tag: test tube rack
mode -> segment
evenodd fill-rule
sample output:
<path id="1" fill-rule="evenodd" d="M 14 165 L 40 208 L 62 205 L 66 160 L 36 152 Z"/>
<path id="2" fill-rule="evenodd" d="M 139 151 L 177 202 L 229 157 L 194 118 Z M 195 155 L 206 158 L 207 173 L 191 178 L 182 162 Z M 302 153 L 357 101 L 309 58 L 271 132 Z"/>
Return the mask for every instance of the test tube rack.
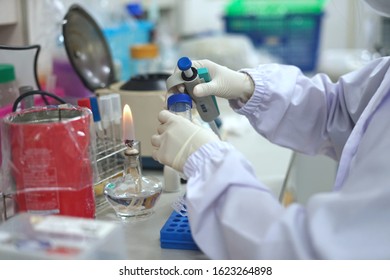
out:
<path id="1" fill-rule="evenodd" d="M 199 249 L 192 237 L 191 231 L 187 216 L 184 216 L 174 210 L 160 231 L 160 244 L 161 248 L 170 249 L 200 250 Z"/>
<path id="2" fill-rule="evenodd" d="M 109 206 L 105 199 L 103 194 L 104 186 L 111 180 L 118 177 L 123 175 L 124 154 L 123 152 L 128 148 L 119 141 L 115 141 L 104 139 L 98 138 L 96 142 L 96 163 L 98 178 L 94 183 L 94 187 L 96 199 L 96 213 L 104 209 Z"/>

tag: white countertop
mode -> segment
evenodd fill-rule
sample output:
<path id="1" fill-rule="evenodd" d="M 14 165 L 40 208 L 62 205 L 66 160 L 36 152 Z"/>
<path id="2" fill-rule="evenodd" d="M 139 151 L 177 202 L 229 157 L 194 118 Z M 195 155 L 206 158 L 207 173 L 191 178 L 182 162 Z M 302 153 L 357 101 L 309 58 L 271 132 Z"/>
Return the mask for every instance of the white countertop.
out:
<path id="1" fill-rule="evenodd" d="M 173 193 L 163 192 L 160 197 L 160 198 L 155 207 L 155 212 L 150 216 L 142 220 L 132 220 L 124 222 L 117 217 L 113 209 L 105 202 L 105 207 L 99 207 L 96 214 L 98 220 L 109 220 L 121 224 L 125 234 L 127 253 L 129 259 L 147 260 L 154 259 L 208 259 L 201 251 L 197 250 L 165 249 L 160 247 L 160 231 L 171 214 L 174 210 L 171 205 L 177 198 L 183 194 L 185 190 L 185 186 L 183 184 L 180 192 L 171 192 Z M 147 171 L 142 175 L 147 176 L 154 176 L 162 180 L 161 172 L 155 171 Z"/>

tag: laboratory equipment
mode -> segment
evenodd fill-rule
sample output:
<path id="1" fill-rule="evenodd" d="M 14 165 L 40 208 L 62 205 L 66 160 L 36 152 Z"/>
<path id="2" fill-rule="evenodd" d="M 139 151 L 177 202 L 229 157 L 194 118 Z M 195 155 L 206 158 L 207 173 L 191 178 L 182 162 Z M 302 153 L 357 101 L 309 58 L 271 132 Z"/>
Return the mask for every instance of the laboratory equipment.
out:
<path id="1" fill-rule="evenodd" d="M 158 125 L 157 114 L 164 107 L 165 103 L 166 88 L 165 82 L 169 75 L 165 73 L 153 73 L 146 75 L 137 75 L 126 81 L 116 81 L 115 69 L 110 50 L 103 34 L 96 22 L 83 8 L 78 5 L 72 5 L 68 11 L 64 18 L 63 31 L 64 45 L 70 61 L 86 87 L 98 96 L 101 96 L 116 93 L 120 95 L 122 104 L 131 104 L 133 110 L 134 124 L 137 129 L 137 137 L 139 141 L 143 143 L 143 147 L 142 158 L 143 168 L 154 169 L 162 169 L 163 166 L 152 158 L 153 147 L 150 142 L 151 136 L 155 133 L 155 129 Z"/>
<path id="2" fill-rule="evenodd" d="M 177 66 L 181 70 L 174 73 L 167 79 L 166 83 L 168 91 L 172 89 L 172 88 L 181 84 L 184 84 L 187 93 L 189 94 L 196 104 L 197 110 L 201 119 L 209 124 L 211 129 L 219 136 L 219 131 L 217 126 L 215 122 L 219 115 L 219 111 L 215 96 L 196 97 L 193 93 L 193 90 L 196 85 L 203 82 L 210 82 L 210 77 L 208 71 L 204 68 L 197 69 L 194 67 L 192 67 L 192 61 L 187 57 L 183 57 L 178 60 Z"/>
<path id="3" fill-rule="evenodd" d="M 141 75 L 153 73 L 157 73 L 160 67 L 158 59 L 159 57 L 159 49 L 157 45 L 152 43 L 148 44 L 137 44 L 132 46 L 130 50 L 131 54 L 132 62 L 132 71 L 133 75 Z"/>
<path id="4" fill-rule="evenodd" d="M 114 139 L 116 139 L 116 145 L 119 139 L 119 143 L 122 137 L 121 133 L 120 126 L 122 122 L 122 107 L 121 98 L 119 94 L 117 93 L 113 93 L 108 95 L 111 99 L 113 114 L 112 118 L 113 120 L 113 131 Z"/>
<path id="5" fill-rule="evenodd" d="M 200 250 L 199 249 L 192 237 L 190 225 L 188 219 L 188 217 L 181 215 L 177 212 L 173 211 L 168 219 L 160 231 L 160 244 L 161 248 L 172 249 Z"/>
<path id="6" fill-rule="evenodd" d="M 191 97 L 187 94 L 181 93 L 177 93 L 168 97 L 167 104 L 168 110 L 178 115 L 180 115 L 187 119 L 192 120 L 192 101 Z M 181 185 L 181 179 L 179 173 L 175 170 L 169 166 L 165 165 L 163 169 L 164 183 L 164 192 L 179 192 Z"/>
<path id="7" fill-rule="evenodd" d="M 13 65 L 11 64 L 0 64 L 0 107 L 2 107 L 13 103 L 19 95 L 18 87 L 16 81 L 15 70 Z"/>
<path id="8" fill-rule="evenodd" d="M 180 93 L 176 93 L 168 97 L 167 104 L 167 106 L 168 110 L 176 114 L 176 115 L 180 115 L 187 119 L 192 120 L 192 111 L 191 113 L 192 107 L 192 101 L 191 97 L 187 94 Z"/>
<path id="9" fill-rule="evenodd" d="M 120 105 L 115 94 L 110 94 L 104 99 L 102 109 L 102 115 L 100 112 L 98 97 L 94 96 L 89 98 L 94 121 L 96 134 L 97 158 L 97 166 L 99 177 L 94 186 L 95 194 L 96 196 L 97 208 L 104 208 L 106 201 L 103 195 L 103 188 L 107 181 L 116 177 L 120 177 L 123 171 L 122 169 L 124 158 L 122 154 L 124 148 L 120 141 L 120 130 L 118 126 L 121 120 L 120 116 L 118 120 L 118 112 L 120 115 Z M 104 124 L 105 128 L 103 128 L 102 121 Z M 104 114 L 110 114 L 107 116 Z"/>
<path id="10" fill-rule="evenodd" d="M 106 139 L 106 142 L 111 142 L 113 145 L 116 141 L 113 127 L 114 121 L 114 114 L 113 109 L 112 100 L 109 95 L 104 95 L 106 96 L 100 96 L 98 100 L 101 116 L 102 125 Z"/>
<path id="11" fill-rule="evenodd" d="M 69 60 L 65 51 L 63 35 L 61 34 L 56 38 L 54 51 L 52 65 L 52 72 L 54 77 L 56 77 L 56 86 L 63 89 L 67 102 L 72 104 L 76 104 L 76 100 L 80 98 L 87 98 L 93 94 L 88 88 L 86 88 L 73 68 Z"/>
<path id="12" fill-rule="evenodd" d="M 4 118 L 2 126 L 2 147 L 4 152 L 2 156 L 3 180 L 3 193 L 8 194 L 13 194 L 15 199 L 15 213 L 24 212 L 39 214 L 55 214 L 91 218 L 95 218 L 95 200 L 93 187 L 94 175 L 94 148 L 92 142 L 94 132 L 90 123 L 91 119 L 91 111 L 84 108 L 64 105 L 56 106 L 41 107 L 28 109 L 8 114 Z M 14 111 L 23 95 L 14 104 Z"/>
<path id="13" fill-rule="evenodd" d="M 93 114 L 93 119 L 95 123 L 98 130 L 102 130 L 103 129 L 101 123 L 101 117 L 99 108 L 98 103 L 97 97 L 94 96 L 89 98 L 90 102 L 90 108 Z"/>
<path id="14" fill-rule="evenodd" d="M 131 221 L 135 219 L 143 219 L 147 218 L 154 213 L 154 208 L 161 195 L 162 189 L 162 184 L 157 178 L 150 176 L 143 176 L 140 160 L 141 150 L 139 141 L 129 139 L 127 143 L 127 148 L 124 152 L 125 160 L 124 165 L 123 176 L 107 183 L 104 189 L 104 194 L 107 200 L 114 210 L 119 218 L 124 221 Z"/>
<path id="15" fill-rule="evenodd" d="M 34 101 L 34 97 L 35 96 L 31 95 L 25 98 L 21 101 L 21 109 L 26 109 L 34 107 L 35 103 Z M 22 86 L 20 87 L 19 88 L 19 94 L 22 95 L 27 92 L 29 92 L 33 91 L 33 87 L 31 86 Z"/>

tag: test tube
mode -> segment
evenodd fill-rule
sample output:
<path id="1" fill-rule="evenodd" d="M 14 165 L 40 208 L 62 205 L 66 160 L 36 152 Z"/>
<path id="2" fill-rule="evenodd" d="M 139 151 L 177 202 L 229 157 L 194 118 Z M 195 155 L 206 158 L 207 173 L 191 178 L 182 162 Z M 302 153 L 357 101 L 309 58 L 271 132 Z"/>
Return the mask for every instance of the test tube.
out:
<path id="1" fill-rule="evenodd" d="M 89 98 L 90 105 L 89 109 L 90 108 L 93 114 L 93 119 L 95 124 L 95 128 L 97 133 L 98 138 L 101 139 L 103 138 L 103 128 L 101 122 L 101 117 L 99 109 L 98 102 L 97 98 L 94 96 Z M 85 102 L 87 102 L 86 100 Z"/>
<path id="2" fill-rule="evenodd" d="M 99 109 L 98 100 L 96 96 L 93 96 L 89 98 L 84 98 L 90 101 L 90 108 L 93 114 L 93 118 L 95 126 L 95 129 L 97 137 L 97 147 L 98 153 L 100 157 L 104 157 L 105 156 L 108 149 L 108 145 L 106 140 L 105 137 L 104 131 L 102 126 L 100 110 Z M 101 167 L 100 168 L 99 172 L 105 172 L 102 170 L 107 170 L 104 166 L 105 163 L 108 167 L 110 163 L 108 158 L 102 162 L 103 166 L 103 168 L 99 163 L 97 168 Z M 87 101 L 84 102 L 87 103 Z"/>
<path id="3" fill-rule="evenodd" d="M 169 97 L 167 101 L 167 106 L 168 110 L 187 119 L 192 120 L 192 101 L 191 97 L 187 94 L 183 93 L 175 93 Z M 163 169 L 164 183 L 164 192 L 176 192 L 180 191 L 180 185 L 181 187 L 180 179 L 181 175 L 177 171 L 166 165 L 165 165 Z"/>
<path id="4" fill-rule="evenodd" d="M 121 131 L 120 127 L 122 118 L 122 111 L 121 98 L 119 94 L 117 93 L 113 93 L 109 95 L 111 99 L 113 115 L 113 134 L 115 141 L 115 145 L 117 145 L 121 142 L 122 136 L 120 135 Z"/>
<path id="5" fill-rule="evenodd" d="M 100 106 L 102 119 L 102 124 L 105 137 L 106 141 L 105 142 L 107 146 L 107 154 L 111 154 L 115 152 L 115 137 L 113 129 L 114 122 L 113 113 L 113 109 L 112 100 L 110 96 L 108 95 L 104 95 L 99 97 Z M 114 162 L 111 162 L 111 157 L 109 157 L 110 163 L 110 168 L 115 166 L 115 160 L 114 158 Z"/>

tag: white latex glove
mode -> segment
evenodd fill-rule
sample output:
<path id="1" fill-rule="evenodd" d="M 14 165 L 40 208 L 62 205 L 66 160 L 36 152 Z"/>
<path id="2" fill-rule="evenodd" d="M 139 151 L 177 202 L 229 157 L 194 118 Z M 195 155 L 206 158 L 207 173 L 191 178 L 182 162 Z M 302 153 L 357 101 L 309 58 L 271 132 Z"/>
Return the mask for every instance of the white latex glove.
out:
<path id="1" fill-rule="evenodd" d="M 183 117 L 170 112 L 167 110 L 163 110 L 158 114 L 158 119 L 161 123 L 157 129 L 157 134 L 153 135 L 151 139 L 151 143 L 154 148 L 152 156 L 156 160 L 163 164 L 169 166 L 182 173 L 184 164 L 190 155 L 203 145 L 212 141 L 220 141 L 217 135 L 212 131 L 198 125 Z"/>
<path id="2" fill-rule="evenodd" d="M 219 96 L 219 97 L 227 99 L 238 99 L 244 103 L 250 99 L 254 91 L 254 84 L 252 78 L 245 73 L 238 72 L 225 67 L 208 60 L 192 60 L 192 66 L 196 68 L 207 68 L 211 78 L 211 81 L 207 83 L 203 83 L 196 85 L 193 92 L 195 96 L 200 97 L 211 95 Z M 184 85 L 180 85 L 175 88 L 169 89 L 170 92 L 184 91 Z M 177 67 L 174 72 L 180 71 Z"/>

